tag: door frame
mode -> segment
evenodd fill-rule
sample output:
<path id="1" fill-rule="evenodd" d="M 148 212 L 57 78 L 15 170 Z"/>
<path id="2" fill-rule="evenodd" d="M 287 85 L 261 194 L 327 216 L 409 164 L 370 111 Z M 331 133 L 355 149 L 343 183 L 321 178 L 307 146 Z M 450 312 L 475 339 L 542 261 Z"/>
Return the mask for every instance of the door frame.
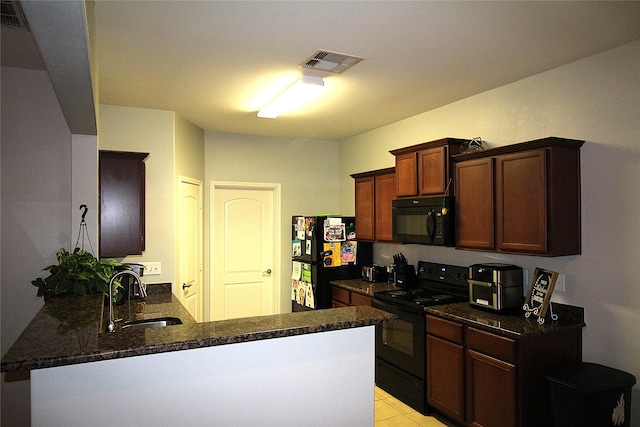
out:
<path id="1" fill-rule="evenodd" d="M 229 190 L 271 190 L 273 209 L 273 237 L 274 242 L 272 252 L 273 259 L 274 271 L 272 276 L 274 285 L 273 308 L 274 313 L 281 313 L 282 277 L 281 271 L 282 269 L 282 238 L 281 233 L 282 227 L 281 222 L 281 184 L 277 183 L 244 182 L 224 181 L 210 181 L 209 216 L 208 270 L 209 274 L 208 288 L 208 300 L 207 300 L 209 320 L 212 318 L 213 294 L 214 260 L 213 262 L 214 252 L 213 231 L 215 228 L 214 207 L 216 190 L 222 189 Z"/>
<path id="2" fill-rule="evenodd" d="M 179 234 L 180 226 L 179 222 L 182 214 L 181 209 L 182 183 L 198 186 L 200 205 L 200 222 L 199 226 L 200 237 L 199 242 L 200 242 L 198 254 L 199 272 L 199 279 L 202 285 L 201 293 L 203 321 L 208 309 L 208 302 L 207 293 L 204 278 L 204 244 L 205 240 L 204 219 L 204 183 L 200 180 L 180 175 L 177 182 L 178 187 L 177 189 L 178 197 L 176 219 L 176 234 Z M 180 280 L 181 278 L 180 245 L 180 236 L 176 235 L 175 247 L 176 253 L 176 266 L 174 274 L 176 279 L 173 293 L 179 298 L 180 302 L 184 304 L 184 293 L 182 292 Z"/>

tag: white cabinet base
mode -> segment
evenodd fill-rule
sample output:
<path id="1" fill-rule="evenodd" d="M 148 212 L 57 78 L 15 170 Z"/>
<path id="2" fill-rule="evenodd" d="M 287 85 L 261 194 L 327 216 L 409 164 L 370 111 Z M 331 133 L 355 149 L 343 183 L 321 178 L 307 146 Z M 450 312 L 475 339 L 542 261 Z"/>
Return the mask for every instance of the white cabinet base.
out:
<path id="1" fill-rule="evenodd" d="M 314 426 L 374 426 L 374 326 L 350 329 L 188 350 L 110 360 L 31 371 L 32 426 L 179 426 Z"/>

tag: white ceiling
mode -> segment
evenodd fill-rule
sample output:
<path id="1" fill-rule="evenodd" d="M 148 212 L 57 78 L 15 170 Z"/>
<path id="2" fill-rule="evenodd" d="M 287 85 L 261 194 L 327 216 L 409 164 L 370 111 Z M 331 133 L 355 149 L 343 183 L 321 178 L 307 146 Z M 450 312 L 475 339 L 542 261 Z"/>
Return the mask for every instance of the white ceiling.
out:
<path id="1" fill-rule="evenodd" d="M 95 2 L 100 103 L 175 111 L 204 130 L 287 137 L 339 140 L 406 118 L 574 61 L 640 38 L 640 2 L 490 1 L 130 1 L 99 0 Z M 298 65 L 320 48 L 366 58 L 344 74 L 315 71 L 325 79 L 326 91 L 310 108 L 271 120 L 256 117 L 260 102 L 303 74 Z"/>

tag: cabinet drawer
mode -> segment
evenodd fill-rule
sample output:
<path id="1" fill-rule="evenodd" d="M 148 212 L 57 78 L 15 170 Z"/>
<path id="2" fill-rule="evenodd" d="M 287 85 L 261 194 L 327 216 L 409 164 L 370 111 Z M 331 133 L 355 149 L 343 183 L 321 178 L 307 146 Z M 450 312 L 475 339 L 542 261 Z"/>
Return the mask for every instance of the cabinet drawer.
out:
<path id="1" fill-rule="evenodd" d="M 372 298 L 368 296 L 360 294 L 353 292 L 351 292 L 351 304 L 354 306 L 372 306 Z"/>
<path id="2" fill-rule="evenodd" d="M 438 336 L 445 339 L 459 344 L 463 344 L 463 326 L 460 324 L 433 316 L 427 316 L 426 325 L 427 333 L 433 335 Z"/>
<path id="3" fill-rule="evenodd" d="M 472 328 L 468 328 L 467 333 L 467 348 L 510 362 L 515 362 L 516 356 L 516 345 L 515 341 L 510 339 Z"/>
<path id="4" fill-rule="evenodd" d="M 350 306 L 351 302 L 350 295 L 350 291 L 340 288 L 334 286 L 333 288 L 332 286 L 332 299 L 343 303 Z"/>

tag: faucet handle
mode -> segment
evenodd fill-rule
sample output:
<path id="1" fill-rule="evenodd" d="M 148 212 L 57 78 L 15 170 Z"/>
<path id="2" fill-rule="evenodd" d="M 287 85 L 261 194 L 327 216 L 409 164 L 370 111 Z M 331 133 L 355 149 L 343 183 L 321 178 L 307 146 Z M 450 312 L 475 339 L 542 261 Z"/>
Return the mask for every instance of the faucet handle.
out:
<path id="1" fill-rule="evenodd" d="M 148 294 L 147 295 L 146 284 L 140 280 L 139 281 L 139 289 L 140 297 L 142 298 L 146 298 Z"/>

